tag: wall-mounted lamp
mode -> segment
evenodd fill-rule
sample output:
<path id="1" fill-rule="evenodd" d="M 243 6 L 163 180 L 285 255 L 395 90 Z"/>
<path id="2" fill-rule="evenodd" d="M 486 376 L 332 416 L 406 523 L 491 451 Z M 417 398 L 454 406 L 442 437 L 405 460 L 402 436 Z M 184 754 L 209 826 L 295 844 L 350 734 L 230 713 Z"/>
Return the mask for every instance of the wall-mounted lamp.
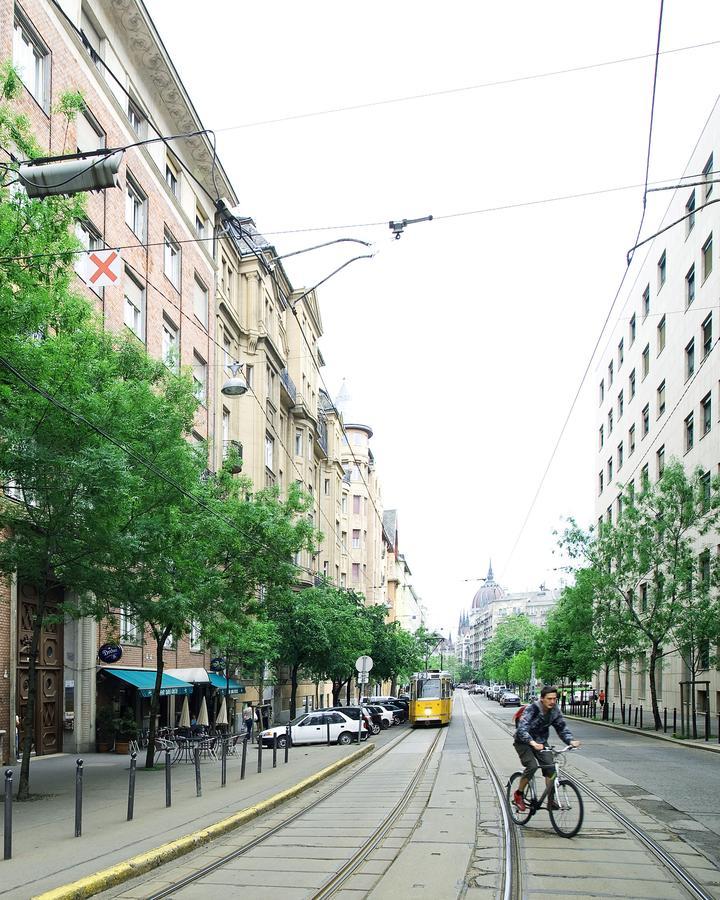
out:
<path id="1" fill-rule="evenodd" d="M 233 362 L 230 367 L 232 375 L 222 386 L 221 391 L 223 395 L 232 397 L 241 396 L 247 392 L 248 386 L 246 379 L 242 372 L 242 364 L 238 362 Z"/>

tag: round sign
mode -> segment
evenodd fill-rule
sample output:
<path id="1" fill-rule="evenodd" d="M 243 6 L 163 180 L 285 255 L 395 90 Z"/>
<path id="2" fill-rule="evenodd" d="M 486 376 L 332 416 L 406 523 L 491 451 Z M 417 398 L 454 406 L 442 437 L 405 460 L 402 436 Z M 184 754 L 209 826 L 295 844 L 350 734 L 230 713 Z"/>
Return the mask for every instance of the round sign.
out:
<path id="1" fill-rule="evenodd" d="M 113 663 L 118 661 L 122 656 L 122 648 L 116 644 L 112 643 L 105 643 L 98 649 L 98 656 L 101 661 L 105 663 Z"/>
<path id="2" fill-rule="evenodd" d="M 373 667 L 373 661 L 371 657 L 367 655 L 364 655 L 359 657 L 356 661 L 355 667 L 358 672 L 369 672 Z"/>
<path id="3" fill-rule="evenodd" d="M 224 671 L 225 667 L 225 659 L 221 657 L 211 659 L 210 666 L 211 671 L 216 672 L 220 672 Z"/>

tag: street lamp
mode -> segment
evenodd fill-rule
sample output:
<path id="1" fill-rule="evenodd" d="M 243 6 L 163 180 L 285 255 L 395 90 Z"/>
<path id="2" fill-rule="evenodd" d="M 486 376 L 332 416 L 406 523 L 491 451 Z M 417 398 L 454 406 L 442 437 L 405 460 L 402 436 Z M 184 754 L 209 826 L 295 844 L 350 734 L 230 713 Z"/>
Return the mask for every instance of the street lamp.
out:
<path id="1" fill-rule="evenodd" d="M 232 397 L 241 396 L 247 392 L 248 388 L 247 380 L 242 372 L 242 363 L 235 362 L 230 365 L 232 376 L 226 380 L 221 389 L 221 393 L 226 396 Z"/>

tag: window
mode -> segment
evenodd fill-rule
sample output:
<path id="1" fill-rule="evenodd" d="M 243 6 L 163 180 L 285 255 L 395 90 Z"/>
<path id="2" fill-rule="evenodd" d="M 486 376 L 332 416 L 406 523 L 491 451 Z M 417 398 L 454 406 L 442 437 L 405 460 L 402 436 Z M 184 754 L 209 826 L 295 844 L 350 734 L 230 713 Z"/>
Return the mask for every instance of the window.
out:
<path id="1" fill-rule="evenodd" d="M 712 271 L 713 264 L 712 251 L 712 232 L 703 245 L 702 250 L 703 277 L 703 281 L 707 278 Z"/>
<path id="2" fill-rule="evenodd" d="M 599 403 L 602 404 L 604 400 L 605 390 L 604 384 L 604 380 L 601 380 L 599 387 Z"/>
<path id="3" fill-rule="evenodd" d="M 361 514 L 361 495 L 353 495 L 353 514 Z"/>
<path id="4" fill-rule="evenodd" d="M 622 418 L 624 410 L 624 394 L 622 389 L 618 395 L 617 401 L 618 419 Z"/>
<path id="5" fill-rule="evenodd" d="M 662 476 L 665 466 L 665 450 L 664 445 L 658 449 L 656 453 L 657 471 L 657 475 L 658 479 Z"/>
<path id="6" fill-rule="evenodd" d="M 347 513 L 347 496 L 344 492 L 341 499 L 341 512 L 343 513 Z"/>
<path id="7" fill-rule="evenodd" d="M 658 283 L 658 291 L 662 288 L 666 280 L 667 274 L 666 252 L 664 250 L 657 263 Z"/>
<path id="8" fill-rule="evenodd" d="M 647 463 L 641 468 L 641 488 L 644 492 L 648 488 L 649 484 L 649 464 Z"/>
<path id="9" fill-rule="evenodd" d="M 180 267 L 181 254 L 180 247 L 170 232 L 166 229 L 164 235 L 164 273 L 174 286 L 179 289 L 180 283 Z"/>
<path id="10" fill-rule="evenodd" d="M 360 540 L 360 529 L 352 529 L 352 549 L 359 549 L 361 545 Z"/>
<path id="11" fill-rule="evenodd" d="M 630 374 L 629 379 L 629 387 L 630 397 L 631 401 L 634 397 L 636 392 L 636 378 L 635 369 L 633 369 Z"/>
<path id="12" fill-rule="evenodd" d="M 196 208 L 195 223 L 195 228 L 197 236 L 202 239 L 208 237 L 208 221 L 203 212 Z"/>
<path id="13" fill-rule="evenodd" d="M 686 380 L 690 378 L 694 374 L 695 366 L 695 360 L 694 337 L 687 345 L 685 349 L 685 372 Z"/>
<path id="14" fill-rule="evenodd" d="M 613 382 L 614 370 L 614 365 L 612 359 L 608 366 L 608 387 L 612 386 Z"/>
<path id="15" fill-rule="evenodd" d="M 613 425 L 613 409 L 609 409 L 607 417 L 608 431 L 608 436 L 612 435 Z"/>
<path id="16" fill-rule="evenodd" d="M 686 452 L 692 449 L 694 445 L 694 413 L 690 413 L 684 420 L 685 448 Z"/>
<path id="17" fill-rule="evenodd" d="M 628 432 L 629 453 L 631 456 L 635 449 L 635 440 L 636 442 L 635 433 L 635 425 L 633 424 L 630 428 Z"/>
<path id="18" fill-rule="evenodd" d="M 624 340 L 621 338 L 618 345 L 618 371 L 622 365 L 624 361 Z"/>
<path id="19" fill-rule="evenodd" d="M 610 484 L 612 480 L 613 476 L 613 460 L 611 456 L 607 461 L 607 472 L 608 484 Z"/>
<path id="20" fill-rule="evenodd" d="M 104 148 L 106 144 L 106 137 L 104 132 L 90 112 L 86 109 L 76 117 L 76 146 L 79 153 L 88 152 Z"/>
<path id="21" fill-rule="evenodd" d="M 703 436 L 710 432 L 712 423 L 712 406 L 711 393 L 709 392 L 701 401 L 701 405 L 703 429 Z"/>
<path id="22" fill-rule="evenodd" d="M 691 305 L 695 298 L 695 265 L 693 264 L 687 272 L 685 280 L 685 290 L 686 308 Z"/>
<path id="23" fill-rule="evenodd" d="M 709 470 L 701 476 L 701 485 L 703 505 L 704 510 L 707 511 L 709 508 L 711 497 L 712 489 L 711 474 Z"/>
<path id="24" fill-rule="evenodd" d="M 665 380 L 663 380 L 657 388 L 657 418 L 660 418 L 664 414 L 666 406 L 665 389 Z"/>
<path id="25" fill-rule="evenodd" d="M 139 339 L 144 340 L 145 291 L 143 286 L 136 281 L 126 268 L 124 282 L 124 323 Z"/>
<path id="26" fill-rule="evenodd" d="M 209 295 L 207 287 L 201 281 L 196 274 L 194 280 L 194 296 L 193 300 L 195 317 L 207 328 L 208 322 L 208 309 Z M 229 340 L 226 335 L 226 340 Z M 225 365 L 228 365 L 226 361 Z"/>
<path id="27" fill-rule="evenodd" d="M 192 373 L 195 397 L 200 403 L 205 404 L 206 400 L 207 376 L 207 364 L 199 354 L 195 350 L 193 354 Z"/>
<path id="28" fill-rule="evenodd" d="M 230 438 L 231 422 L 231 415 L 229 410 L 223 406 L 222 411 L 222 439 L 223 443 L 222 456 L 223 460 L 227 458 L 228 454 L 228 446 Z"/>
<path id="29" fill-rule="evenodd" d="M 606 511 L 605 520 L 606 525 L 610 526 L 612 523 L 612 508 L 613 507 L 609 506 Z"/>
<path id="30" fill-rule="evenodd" d="M 140 629 L 137 620 L 132 616 L 127 608 L 121 608 L 119 618 L 120 643 L 136 644 L 140 643 L 141 638 Z"/>
<path id="31" fill-rule="evenodd" d="M 252 390 L 254 383 L 254 366 L 247 364 L 245 366 L 245 376 L 247 385 L 250 390 Z M 284 420 L 281 416 L 281 424 Z"/>
<path id="32" fill-rule="evenodd" d="M 649 433 L 650 423 L 649 404 L 646 404 L 642 411 L 642 436 L 643 438 Z"/>
<path id="33" fill-rule="evenodd" d="M 103 72 L 100 62 L 102 58 L 102 39 L 97 26 L 91 19 L 87 11 L 82 3 L 81 18 L 81 32 L 83 45 L 88 52 L 93 62 L 100 71 Z"/>
<path id="34" fill-rule="evenodd" d="M 166 161 L 165 172 L 165 180 L 171 192 L 175 197 L 179 197 L 179 181 L 177 168 L 171 159 L 169 157 Z"/>
<path id="35" fill-rule="evenodd" d="M 624 461 L 624 448 L 622 440 L 618 445 L 617 450 L 617 466 L 618 472 L 622 468 Z"/>
<path id="36" fill-rule="evenodd" d="M 604 426 L 601 425 L 599 429 L 599 450 L 600 448 L 601 450 L 604 445 Z"/>
<path id="37" fill-rule="evenodd" d="M 650 289 L 648 284 L 642 294 L 642 304 L 643 320 L 647 317 L 650 311 Z"/>
<path id="38" fill-rule="evenodd" d="M 712 348 L 712 313 L 710 313 L 702 324 L 703 359 L 708 356 Z"/>
<path id="39" fill-rule="evenodd" d="M 352 563 L 352 579 L 353 583 L 358 583 L 360 579 L 360 563 Z"/>
<path id="40" fill-rule="evenodd" d="M 141 241 L 146 240 L 147 208 L 147 198 L 129 173 L 126 180 L 126 202 L 125 219 L 126 223 Z"/>
<path id="41" fill-rule="evenodd" d="M 599 490 L 598 492 L 600 496 L 604 489 L 604 471 L 601 469 L 598 474 L 598 482 Z"/>
<path id="42" fill-rule="evenodd" d="M 330 479 L 326 478 L 324 480 L 324 493 L 326 496 L 330 494 Z"/>
<path id="43" fill-rule="evenodd" d="M 270 471 L 274 471 L 274 439 L 270 434 L 266 432 L 265 439 L 265 465 Z"/>
<path id="44" fill-rule="evenodd" d="M 704 190 L 704 198 L 703 202 L 706 202 L 712 192 L 713 188 L 712 176 L 713 172 L 713 154 L 711 153 L 702 172 L 705 181 Z"/>
<path id="45" fill-rule="evenodd" d="M 13 64 L 18 71 L 23 82 L 30 93 L 45 111 L 49 112 L 50 94 L 49 90 L 50 78 L 50 54 L 28 21 L 16 7 L 15 16 L 13 42 Z"/>
<path id="46" fill-rule="evenodd" d="M 139 138 L 144 139 L 147 134 L 147 119 L 136 102 L 128 97 L 128 108 L 127 115 L 133 130 Z"/>
<path id="47" fill-rule="evenodd" d="M 163 317 L 162 328 L 162 359 L 166 366 L 174 371 L 178 371 L 179 363 L 178 332 L 177 327 L 167 318 Z"/>
<path id="48" fill-rule="evenodd" d="M 194 620 L 192 620 L 190 626 L 189 642 L 191 651 L 198 652 L 202 650 L 201 639 L 201 632 L 199 624 Z"/>
<path id="49" fill-rule="evenodd" d="M 103 242 L 95 228 L 89 222 L 83 221 L 76 222 L 75 232 L 78 239 L 86 251 L 94 251 L 103 249 Z M 86 257 L 78 254 L 74 266 L 76 272 L 84 281 L 86 277 Z M 98 293 L 103 290 L 89 283 L 88 286 Z"/>
<path id="50" fill-rule="evenodd" d="M 643 380 L 649 373 L 650 360 L 650 356 L 649 343 L 643 351 L 642 356 L 642 376 Z"/>
<path id="51" fill-rule="evenodd" d="M 232 349 L 232 342 L 231 337 L 227 331 L 223 331 L 223 364 L 226 370 L 231 371 L 231 366 L 234 361 L 234 357 Z"/>
<path id="52" fill-rule="evenodd" d="M 637 315 L 633 314 L 630 319 L 629 329 L 629 333 L 630 347 L 634 344 L 636 337 L 636 316 Z"/>
<path id="53" fill-rule="evenodd" d="M 690 234 L 695 224 L 695 211 L 696 205 L 695 190 L 693 190 L 685 206 L 686 217 L 686 236 Z"/>
<path id="54" fill-rule="evenodd" d="M 661 353 L 665 347 L 666 343 L 666 317 L 663 315 L 657 327 L 657 356 Z"/>
<path id="55" fill-rule="evenodd" d="M 303 431 L 300 429 L 296 429 L 295 434 L 295 456 L 303 456 Z"/>

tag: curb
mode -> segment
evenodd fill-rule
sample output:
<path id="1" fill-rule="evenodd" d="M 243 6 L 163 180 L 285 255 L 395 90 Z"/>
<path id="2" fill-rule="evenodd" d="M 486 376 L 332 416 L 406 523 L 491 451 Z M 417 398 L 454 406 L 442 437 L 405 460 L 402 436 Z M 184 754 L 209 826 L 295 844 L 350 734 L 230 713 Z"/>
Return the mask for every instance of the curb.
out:
<path id="1" fill-rule="evenodd" d="M 685 740 L 679 740 L 666 735 L 651 731 L 642 730 L 620 724 L 592 719 L 568 714 L 564 714 L 564 718 L 580 722 L 592 724 L 638 736 L 666 742 L 676 745 L 716 753 L 720 753 L 720 745 L 715 745 Z"/>
<path id="2" fill-rule="evenodd" d="M 253 806 L 245 809 L 212 825 L 189 834 L 76 881 L 35 896 L 31 900 L 82 900 L 148 872 L 171 860 L 178 858 L 207 843 L 241 826 L 298 795 L 374 750 L 376 745 L 368 743 L 360 749 L 292 786 Z"/>

